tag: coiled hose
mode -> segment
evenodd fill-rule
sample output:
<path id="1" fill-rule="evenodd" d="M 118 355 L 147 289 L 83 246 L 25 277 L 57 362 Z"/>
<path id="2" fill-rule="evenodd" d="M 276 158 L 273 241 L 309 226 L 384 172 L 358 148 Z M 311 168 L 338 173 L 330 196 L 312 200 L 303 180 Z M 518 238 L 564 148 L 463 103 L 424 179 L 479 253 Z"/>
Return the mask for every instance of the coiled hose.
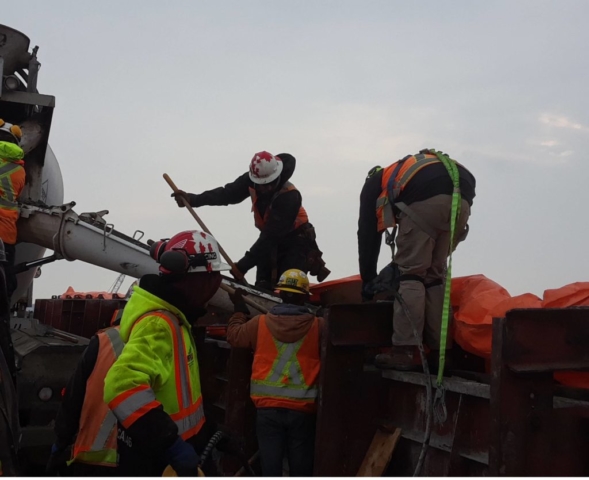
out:
<path id="1" fill-rule="evenodd" d="M 222 439 L 226 437 L 226 434 L 222 431 L 217 431 L 211 438 L 205 447 L 201 456 L 200 466 L 202 467 L 210 455 L 213 449 Z"/>
<path id="2" fill-rule="evenodd" d="M 222 440 L 230 437 L 224 432 L 220 430 L 213 435 L 205 447 L 201 456 L 200 466 L 201 468 L 208 459 L 212 452 L 213 448 Z M 241 450 L 233 453 L 239 460 L 241 462 L 244 469 L 250 476 L 256 476 L 256 474 L 249 464 L 248 460 L 245 456 Z"/>

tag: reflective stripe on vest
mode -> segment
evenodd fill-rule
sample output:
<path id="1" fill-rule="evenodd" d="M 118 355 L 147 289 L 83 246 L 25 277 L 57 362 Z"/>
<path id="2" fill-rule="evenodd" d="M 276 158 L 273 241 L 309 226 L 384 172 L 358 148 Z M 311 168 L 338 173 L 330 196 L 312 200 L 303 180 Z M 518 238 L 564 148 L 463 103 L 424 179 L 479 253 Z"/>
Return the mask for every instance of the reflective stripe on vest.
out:
<path id="1" fill-rule="evenodd" d="M 319 350 L 318 318 L 314 319 L 313 324 L 306 336 L 294 343 L 286 343 L 276 340 L 267 328 L 265 316 L 261 316 L 258 325 L 258 338 L 250 387 L 250 393 L 256 406 L 273 406 L 312 411 L 314 403 L 318 395 L 316 383 L 320 367 Z M 306 345 L 315 353 L 306 359 L 310 367 L 306 379 L 298 356 L 304 343 L 310 341 L 313 345 Z M 267 374 L 264 371 L 264 367 L 272 360 L 272 365 Z M 266 346 L 272 344 L 276 347 L 274 352 L 268 350 Z M 258 377 L 265 374 L 264 378 Z M 272 343 L 266 343 L 271 339 Z"/>
<path id="2" fill-rule="evenodd" d="M 272 204 L 277 197 L 282 194 L 290 191 L 297 190 L 293 184 L 289 182 L 285 182 L 282 188 L 274 194 L 265 212 L 264 217 L 261 216 L 257 208 L 257 193 L 255 188 L 249 187 L 249 191 L 252 202 L 252 211 L 254 214 L 255 226 L 260 230 L 262 230 L 268 220 Z M 301 206 L 291 230 L 292 232 L 304 224 L 308 222 L 308 216 L 305 209 Z"/>
<path id="3" fill-rule="evenodd" d="M 22 168 L 21 164 L 7 163 L 0 168 L 0 188 L 2 189 L 2 193 L 0 196 L 0 207 L 10 210 L 19 211 L 19 207 L 16 201 L 16 194 L 11 177 L 12 173 L 19 168 Z"/>
<path id="4" fill-rule="evenodd" d="M 159 310 L 151 312 L 137 319 L 135 325 L 144 318 L 151 316 L 156 316 L 166 321 L 171 330 L 174 342 L 173 348 L 175 372 L 174 376 L 177 402 L 179 410 L 171 413 L 172 407 L 163 404 L 165 410 L 178 427 L 178 434 L 184 439 L 188 439 L 199 431 L 205 420 L 201 392 L 198 390 L 196 401 L 192 401 L 191 379 L 182 329 L 179 320 L 169 311 Z M 110 403 L 111 408 L 121 424 L 127 429 L 137 420 L 152 409 L 163 405 L 157 398 L 156 392 L 148 385 L 141 385 L 121 394 Z"/>
<path id="5" fill-rule="evenodd" d="M 98 333 L 99 343 L 99 349 L 95 366 L 87 382 L 86 393 L 80 419 L 79 431 L 74 445 L 72 462 L 109 466 L 117 466 L 117 419 L 102 399 L 104 387 L 104 379 L 109 369 L 122 352 L 124 345 L 119 333 L 119 327 L 114 327 Z"/>

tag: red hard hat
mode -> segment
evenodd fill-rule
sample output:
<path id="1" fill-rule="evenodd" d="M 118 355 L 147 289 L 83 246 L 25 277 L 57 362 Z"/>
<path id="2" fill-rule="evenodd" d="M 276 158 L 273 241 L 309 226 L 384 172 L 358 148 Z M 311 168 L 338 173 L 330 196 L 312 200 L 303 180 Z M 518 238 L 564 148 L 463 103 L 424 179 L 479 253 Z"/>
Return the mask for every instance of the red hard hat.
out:
<path id="1" fill-rule="evenodd" d="M 193 231 L 185 231 L 177 234 L 168 240 L 161 240 L 152 244 L 150 250 L 151 255 L 160 265 L 159 271 L 163 274 L 191 273 L 200 272 L 216 272 L 230 270 L 230 266 L 222 262 L 219 247 L 214 237 L 207 233 L 195 230 Z"/>

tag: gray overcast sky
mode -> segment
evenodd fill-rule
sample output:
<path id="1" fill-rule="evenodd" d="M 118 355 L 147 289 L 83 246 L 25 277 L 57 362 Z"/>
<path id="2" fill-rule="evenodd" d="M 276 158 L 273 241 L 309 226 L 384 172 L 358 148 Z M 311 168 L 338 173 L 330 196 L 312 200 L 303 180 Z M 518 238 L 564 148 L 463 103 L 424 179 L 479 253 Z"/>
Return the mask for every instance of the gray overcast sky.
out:
<path id="1" fill-rule="evenodd" d="M 167 172 L 181 188 L 196 193 L 230 182 L 246 170 L 253 153 L 261 150 L 292 153 L 298 160 L 293 182 L 299 189 L 333 278 L 358 273 L 356 235 L 359 193 L 368 169 L 378 164 L 385 166 L 405 155 L 432 146 L 451 154 L 472 171 L 478 181 L 469 237 L 455 253 L 454 276 L 483 273 L 513 293 L 536 292 L 587 279 L 587 235 L 589 112 L 587 107 L 589 19 L 588 1 L 298 1 L 98 1 L 3 2 L 0 22 L 26 33 L 40 49 L 39 90 L 57 97 L 50 142 L 63 171 L 66 201 L 76 200 L 78 213 L 106 209 L 116 228 L 128 234 L 141 228 L 149 239 L 165 237 L 196 225 L 188 213 L 177 208 L 161 175 Z M 237 261 L 257 237 L 248 201 L 235 207 L 202 207 L 198 212 L 228 252 Z M 38 299 L 61 293 L 70 285 L 80 290 L 107 290 L 118 275 L 96 267 L 64 261 L 44 267 L 34 293 Z M 383 245 L 380 265 L 386 264 L 390 252 Z"/>

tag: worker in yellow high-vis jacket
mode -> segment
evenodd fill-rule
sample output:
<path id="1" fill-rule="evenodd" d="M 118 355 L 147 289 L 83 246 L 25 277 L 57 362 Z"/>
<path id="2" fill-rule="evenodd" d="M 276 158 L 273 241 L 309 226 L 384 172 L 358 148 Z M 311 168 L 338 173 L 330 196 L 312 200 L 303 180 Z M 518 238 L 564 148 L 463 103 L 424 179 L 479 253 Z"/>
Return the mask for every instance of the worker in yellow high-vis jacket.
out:
<path id="1" fill-rule="evenodd" d="M 105 380 L 104 399 L 119 422 L 118 443 L 120 476 L 160 476 L 168 463 L 181 476 L 196 476 L 200 458 L 190 443 L 202 429 L 205 421 L 200 384 L 196 347 L 191 332 L 191 322 L 201 315 L 204 306 L 216 292 L 221 282 L 221 271 L 230 269 L 229 265 L 222 263 L 217 243 L 212 236 L 198 230 L 179 233 L 170 239 L 154 243 L 151 248 L 151 255 L 160 265 L 160 275 L 147 275 L 142 278 L 125 307 L 120 326 L 120 335 L 125 345 L 121 354 L 109 371 Z"/>

